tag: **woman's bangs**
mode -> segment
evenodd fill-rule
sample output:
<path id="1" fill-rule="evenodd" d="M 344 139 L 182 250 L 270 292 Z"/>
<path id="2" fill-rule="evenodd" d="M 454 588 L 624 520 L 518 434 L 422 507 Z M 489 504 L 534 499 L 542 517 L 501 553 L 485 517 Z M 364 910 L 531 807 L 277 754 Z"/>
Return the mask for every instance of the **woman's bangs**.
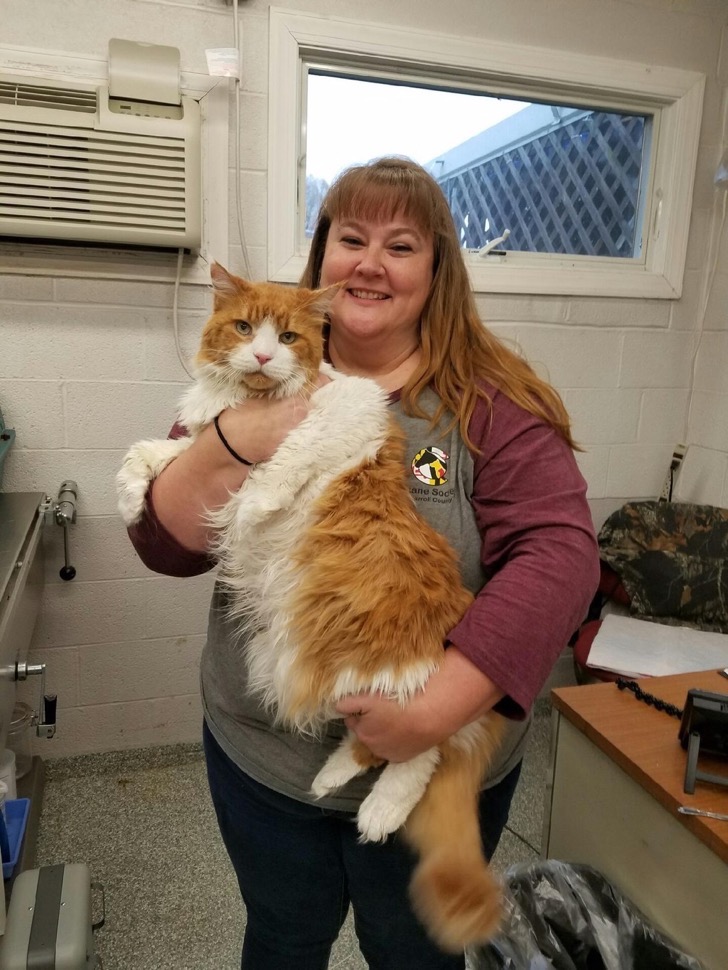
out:
<path id="1" fill-rule="evenodd" d="M 413 222 L 419 229 L 433 232 L 434 214 L 431 196 L 426 187 L 411 180 L 398 179 L 394 184 L 373 179 L 370 171 L 362 169 L 348 173 L 348 178 L 343 179 L 327 202 L 327 213 L 333 219 L 347 219 L 378 222 L 393 221 L 396 216 L 401 216 Z M 360 172 L 363 178 L 355 178 Z"/>

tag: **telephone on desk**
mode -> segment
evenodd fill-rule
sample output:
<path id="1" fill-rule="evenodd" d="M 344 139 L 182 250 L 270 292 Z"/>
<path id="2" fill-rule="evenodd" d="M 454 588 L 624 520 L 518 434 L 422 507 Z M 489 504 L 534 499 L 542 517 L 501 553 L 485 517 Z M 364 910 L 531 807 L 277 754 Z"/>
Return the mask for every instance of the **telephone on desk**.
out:
<path id="1" fill-rule="evenodd" d="M 684 786 L 684 791 L 688 794 L 694 794 L 697 779 L 728 787 L 728 777 L 705 772 L 698 769 L 698 758 L 701 753 L 728 759 L 728 695 L 699 689 L 692 689 L 688 691 L 678 736 L 682 746 L 688 752 Z"/>

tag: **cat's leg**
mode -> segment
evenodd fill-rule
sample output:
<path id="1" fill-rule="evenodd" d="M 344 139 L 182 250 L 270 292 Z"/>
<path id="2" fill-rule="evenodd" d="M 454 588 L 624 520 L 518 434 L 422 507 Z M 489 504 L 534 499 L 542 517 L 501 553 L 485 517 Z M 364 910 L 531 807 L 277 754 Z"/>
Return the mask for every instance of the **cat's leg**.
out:
<path id="1" fill-rule="evenodd" d="M 245 389 L 238 384 L 220 381 L 203 369 L 196 382 L 186 390 L 180 403 L 178 421 L 192 434 L 198 433 L 226 408 L 234 407 L 246 398 Z"/>
<path id="2" fill-rule="evenodd" d="M 357 816 L 357 825 L 363 841 L 382 841 L 402 826 L 412 810 L 421 798 L 440 760 L 440 748 L 434 747 L 406 762 L 389 763 L 375 783 L 371 791 L 360 807 Z"/>
<path id="3" fill-rule="evenodd" d="M 184 437 L 179 439 L 144 440 L 137 443 L 129 450 L 116 477 L 119 511 L 126 525 L 133 525 L 140 517 L 144 506 L 149 485 L 171 461 L 188 448 L 192 442 L 192 438 Z"/>
<path id="4" fill-rule="evenodd" d="M 316 797 L 320 798 L 340 788 L 352 779 L 364 773 L 372 767 L 377 766 L 383 762 L 370 753 L 366 747 L 359 742 L 354 733 L 349 731 L 347 735 L 336 749 L 330 756 L 314 780 L 311 790 Z"/>

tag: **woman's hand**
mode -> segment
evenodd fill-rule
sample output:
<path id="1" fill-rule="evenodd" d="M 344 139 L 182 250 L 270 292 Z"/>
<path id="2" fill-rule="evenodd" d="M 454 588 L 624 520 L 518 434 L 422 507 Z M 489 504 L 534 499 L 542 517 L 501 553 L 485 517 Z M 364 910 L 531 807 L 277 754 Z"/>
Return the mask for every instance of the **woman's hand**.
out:
<path id="1" fill-rule="evenodd" d="M 444 652 L 441 666 L 428 680 L 424 690 L 419 692 L 405 705 L 377 693 L 351 695 L 343 698 L 336 706 L 338 712 L 345 715 L 345 724 L 374 754 L 388 761 L 406 761 L 440 743 L 467 724 L 478 719 L 503 697 L 503 692 L 478 668 L 453 645 Z"/>
<path id="2" fill-rule="evenodd" d="M 293 428 L 300 424 L 310 410 L 310 397 L 297 395 L 278 399 L 260 398 L 247 399 L 236 407 L 226 409 L 219 417 L 220 428 L 234 451 L 252 463 L 256 463 L 268 460 Z M 319 373 L 317 388 L 329 382 L 329 378 Z"/>
<path id="3" fill-rule="evenodd" d="M 169 533 L 185 548 L 197 552 L 206 552 L 213 537 L 206 518 L 208 512 L 222 506 L 244 483 L 250 471 L 250 467 L 236 460 L 225 447 L 212 423 L 203 429 L 189 448 L 167 466 L 153 484 L 152 500 L 159 520 Z M 219 417 L 220 428 L 230 446 L 237 454 L 253 463 L 269 459 L 289 432 L 305 418 L 310 408 L 310 397 L 297 396 L 279 399 L 247 399 L 235 408 L 227 408 Z M 330 378 L 320 374 L 317 384 L 318 388 L 329 382 Z"/>
<path id="4" fill-rule="evenodd" d="M 387 761 L 404 762 L 442 742 L 448 734 L 441 735 L 432 720 L 422 716 L 424 693 L 418 694 L 405 706 L 394 700 L 377 693 L 349 695 L 337 703 L 337 712 L 348 715 L 343 722 L 371 752 Z"/>

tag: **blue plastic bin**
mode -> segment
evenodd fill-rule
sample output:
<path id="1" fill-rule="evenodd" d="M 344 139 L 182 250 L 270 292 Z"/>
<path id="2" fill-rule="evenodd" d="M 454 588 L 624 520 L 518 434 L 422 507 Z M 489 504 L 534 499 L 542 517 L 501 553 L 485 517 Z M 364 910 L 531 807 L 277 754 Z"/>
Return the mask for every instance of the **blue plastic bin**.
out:
<path id="1" fill-rule="evenodd" d="M 5 808 L 6 824 L 9 848 L 9 859 L 3 858 L 3 878 L 7 879 L 11 877 L 18 862 L 28 819 L 30 806 L 30 799 L 26 798 L 5 801 Z"/>

